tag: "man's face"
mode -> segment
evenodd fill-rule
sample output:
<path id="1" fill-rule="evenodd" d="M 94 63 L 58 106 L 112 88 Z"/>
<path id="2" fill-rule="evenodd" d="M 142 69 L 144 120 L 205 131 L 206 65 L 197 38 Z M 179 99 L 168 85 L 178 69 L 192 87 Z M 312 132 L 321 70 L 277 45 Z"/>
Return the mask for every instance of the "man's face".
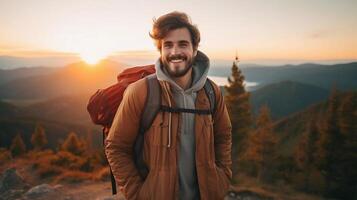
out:
<path id="1" fill-rule="evenodd" d="M 170 76 L 175 77 L 180 77 L 185 75 L 190 69 L 192 67 L 193 59 L 197 54 L 197 50 L 194 51 L 189 30 L 186 28 L 179 28 L 169 32 L 166 37 L 162 39 L 161 48 L 161 60 L 164 66 L 167 70 Z"/>

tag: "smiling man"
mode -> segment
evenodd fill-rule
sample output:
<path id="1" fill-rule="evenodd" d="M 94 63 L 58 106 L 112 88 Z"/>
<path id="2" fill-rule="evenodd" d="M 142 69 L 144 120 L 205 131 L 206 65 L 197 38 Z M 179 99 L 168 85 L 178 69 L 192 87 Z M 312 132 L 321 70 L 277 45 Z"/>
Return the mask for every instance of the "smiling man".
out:
<path id="1" fill-rule="evenodd" d="M 196 26 L 192 25 L 187 15 L 180 12 L 171 12 L 155 20 L 150 35 L 154 40 L 157 48 L 162 56 L 155 62 L 156 75 L 161 91 L 161 108 L 144 136 L 143 159 L 148 169 L 148 173 L 143 177 L 136 166 L 133 156 L 133 147 L 138 134 L 142 113 L 148 93 L 148 86 L 147 79 L 142 79 L 130 85 L 126 90 L 122 101 L 115 116 L 113 123 L 106 141 L 106 153 L 115 178 L 121 190 L 127 199 L 178 199 L 182 200 L 201 199 L 223 199 L 229 187 L 232 176 L 231 167 L 231 124 L 220 88 L 207 77 L 209 69 L 209 59 L 204 53 L 198 50 L 198 45 L 200 41 L 200 33 Z"/>

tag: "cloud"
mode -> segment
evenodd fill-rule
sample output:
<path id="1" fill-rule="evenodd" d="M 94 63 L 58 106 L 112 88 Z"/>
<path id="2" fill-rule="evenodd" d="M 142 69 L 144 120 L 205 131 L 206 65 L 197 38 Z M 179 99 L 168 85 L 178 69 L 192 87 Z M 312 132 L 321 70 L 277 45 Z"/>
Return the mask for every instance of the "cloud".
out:
<path id="1" fill-rule="evenodd" d="M 307 34 L 307 38 L 312 39 L 319 39 L 323 38 L 328 37 L 330 33 L 328 31 L 324 30 L 319 30 L 317 31 L 311 32 Z"/>

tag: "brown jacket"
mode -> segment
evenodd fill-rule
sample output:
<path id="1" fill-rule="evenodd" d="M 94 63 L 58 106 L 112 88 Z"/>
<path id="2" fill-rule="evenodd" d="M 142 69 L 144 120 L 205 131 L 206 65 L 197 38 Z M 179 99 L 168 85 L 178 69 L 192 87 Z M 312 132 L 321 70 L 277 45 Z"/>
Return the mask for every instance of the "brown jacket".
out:
<path id="1" fill-rule="evenodd" d="M 125 197 L 130 200 L 139 199 L 171 200 L 178 199 L 179 184 L 178 181 L 178 157 L 180 137 L 180 114 L 173 113 L 171 121 L 171 136 L 169 139 L 169 118 L 167 113 L 159 112 L 155 118 L 151 127 L 145 134 L 145 138 L 143 154 L 144 160 L 149 169 L 149 173 L 146 179 L 142 180 L 134 164 L 133 157 L 133 147 L 138 131 L 141 116 L 147 93 L 147 84 L 145 78 L 130 85 L 126 90 L 122 101 L 115 116 L 113 123 L 106 141 L 105 151 L 116 181 Z M 216 111 L 214 115 L 195 115 L 195 122 L 196 154 L 196 163 L 197 175 L 201 199 L 223 199 L 225 194 L 229 188 L 230 182 L 232 175 L 231 167 L 232 163 L 231 158 L 231 124 L 221 91 L 217 85 L 213 84 L 216 96 Z M 196 105 L 196 109 L 210 109 L 209 100 L 203 88 L 197 93 Z M 172 104 L 174 102 L 168 82 L 160 81 L 160 85 L 162 89 L 162 105 L 168 105 L 168 95 Z"/>

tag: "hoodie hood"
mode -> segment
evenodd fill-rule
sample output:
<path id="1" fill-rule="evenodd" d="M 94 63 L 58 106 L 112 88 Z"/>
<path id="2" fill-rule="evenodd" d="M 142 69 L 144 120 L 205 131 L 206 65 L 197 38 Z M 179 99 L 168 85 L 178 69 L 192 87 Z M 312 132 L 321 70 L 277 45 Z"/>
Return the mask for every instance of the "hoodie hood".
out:
<path id="1" fill-rule="evenodd" d="M 209 58 L 202 52 L 197 50 L 197 54 L 192 65 L 192 83 L 190 87 L 188 89 L 184 90 L 170 77 L 167 71 L 163 66 L 161 62 L 160 58 L 156 61 L 155 66 L 156 71 L 157 79 L 161 81 L 166 81 L 170 83 L 173 87 L 171 88 L 175 91 L 178 91 L 188 93 L 196 92 L 201 89 L 204 85 L 207 78 L 208 73 L 209 69 Z"/>

